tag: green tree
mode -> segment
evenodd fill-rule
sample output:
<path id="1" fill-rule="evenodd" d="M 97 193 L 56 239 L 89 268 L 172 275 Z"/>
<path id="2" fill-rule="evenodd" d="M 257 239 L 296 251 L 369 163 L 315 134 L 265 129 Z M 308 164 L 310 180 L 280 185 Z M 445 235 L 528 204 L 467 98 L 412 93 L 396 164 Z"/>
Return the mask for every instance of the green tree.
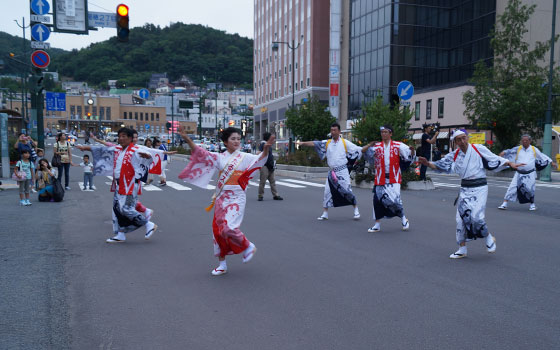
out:
<path id="1" fill-rule="evenodd" d="M 410 125 L 409 121 L 413 115 L 409 108 L 396 108 L 392 107 L 388 104 L 383 104 L 383 96 L 378 96 L 362 107 L 363 115 L 355 122 L 353 129 L 353 135 L 355 139 L 363 144 L 366 144 L 372 141 L 381 141 L 380 127 L 387 124 L 391 125 L 394 129 L 392 139 L 400 141 L 405 139 Z"/>
<path id="2" fill-rule="evenodd" d="M 320 140 L 325 139 L 327 135 L 330 131 L 330 127 L 336 120 L 328 110 L 326 110 L 327 106 L 319 101 L 318 97 L 308 95 L 307 101 L 299 108 L 290 108 L 286 113 L 286 125 L 293 133 L 297 139 L 308 141 L 309 140 Z"/>
<path id="3" fill-rule="evenodd" d="M 542 123 L 547 103 L 546 89 L 544 85 L 547 81 L 547 71 L 544 59 L 550 48 L 550 43 L 537 42 L 533 49 L 529 49 L 529 44 L 522 39 L 527 32 L 526 24 L 535 10 L 535 5 L 530 6 L 522 5 L 520 0 L 510 0 L 503 14 L 498 17 L 497 25 L 491 34 L 491 46 L 494 51 L 494 62 L 478 62 L 471 82 L 474 84 L 474 89 L 465 93 L 463 99 L 466 107 L 465 114 L 474 125 L 483 129 L 488 128 L 493 130 L 497 137 L 501 148 L 508 148 L 517 144 L 522 133 L 529 133 L 536 138 L 543 136 Z M 559 119 L 557 102 L 552 115 L 555 122 Z M 559 75 L 557 71 L 554 80 L 558 81 Z"/>

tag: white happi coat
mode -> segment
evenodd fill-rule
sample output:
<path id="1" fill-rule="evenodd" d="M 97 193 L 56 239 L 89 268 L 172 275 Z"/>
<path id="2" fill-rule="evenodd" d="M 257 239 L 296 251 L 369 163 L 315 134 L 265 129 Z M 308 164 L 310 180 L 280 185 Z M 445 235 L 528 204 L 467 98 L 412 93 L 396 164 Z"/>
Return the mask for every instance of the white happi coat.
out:
<path id="1" fill-rule="evenodd" d="M 465 242 L 472 239 L 481 238 L 488 236 L 488 230 L 485 221 L 485 210 L 488 193 L 488 185 L 474 187 L 461 187 L 458 199 L 456 215 L 456 239 L 458 244 Z M 437 170 L 449 173 L 456 173 L 464 180 L 486 179 L 486 174 L 485 168 L 495 171 L 499 171 L 506 168 L 505 164 L 508 160 L 494 154 L 483 145 L 475 144 L 480 156 L 470 143 L 466 153 L 459 149 L 446 155 L 443 159 L 434 162 Z"/>
<path id="2" fill-rule="evenodd" d="M 507 150 L 504 153 L 504 157 L 513 162 L 526 164 L 518 168 L 506 192 L 504 199 L 508 201 L 515 201 L 519 200 L 520 203 L 534 203 L 535 188 L 537 175 L 536 170 L 537 165 L 541 168 L 546 166 L 552 162 L 551 158 L 544 154 L 537 148 L 531 145 L 527 149 L 522 146 L 517 146 Z"/>
<path id="3" fill-rule="evenodd" d="M 338 141 L 332 140 L 313 141 L 316 150 L 321 159 L 327 159 L 327 163 L 330 169 L 325 184 L 323 203 L 323 208 L 335 207 L 349 205 L 356 205 L 356 199 L 352 192 L 350 175 L 347 166 L 348 158 L 357 159 L 361 156 L 361 148 L 346 139 L 339 137 Z M 333 195 L 333 191 L 338 193 Z"/>

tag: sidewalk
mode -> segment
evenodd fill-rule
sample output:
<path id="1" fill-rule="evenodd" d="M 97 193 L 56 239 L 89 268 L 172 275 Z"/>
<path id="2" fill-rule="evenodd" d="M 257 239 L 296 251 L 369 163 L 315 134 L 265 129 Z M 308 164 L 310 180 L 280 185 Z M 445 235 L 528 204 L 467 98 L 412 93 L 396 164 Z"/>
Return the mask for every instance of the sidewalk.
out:
<path id="1" fill-rule="evenodd" d="M 19 188 L 19 186 L 16 181 L 15 181 L 11 179 L 6 179 L 0 178 L 0 180 L 2 183 L 2 185 L 0 185 L 0 190 L 17 189 Z"/>

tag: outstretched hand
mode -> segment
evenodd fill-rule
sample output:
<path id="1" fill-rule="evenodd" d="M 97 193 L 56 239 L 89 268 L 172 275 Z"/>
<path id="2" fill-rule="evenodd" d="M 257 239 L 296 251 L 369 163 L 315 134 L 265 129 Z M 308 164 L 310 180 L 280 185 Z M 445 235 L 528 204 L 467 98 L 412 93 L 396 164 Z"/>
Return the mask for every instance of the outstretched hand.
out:
<path id="1" fill-rule="evenodd" d="M 75 149 L 76 148 L 82 151 L 86 150 L 86 147 L 81 145 L 75 145 Z"/>

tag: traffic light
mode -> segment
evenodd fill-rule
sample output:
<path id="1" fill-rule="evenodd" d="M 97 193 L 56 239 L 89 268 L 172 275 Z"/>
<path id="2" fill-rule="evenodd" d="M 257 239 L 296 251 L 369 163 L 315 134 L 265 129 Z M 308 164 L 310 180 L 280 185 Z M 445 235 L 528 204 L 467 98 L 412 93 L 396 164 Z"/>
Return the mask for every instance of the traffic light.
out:
<path id="1" fill-rule="evenodd" d="M 169 130 L 171 127 L 171 123 L 170 122 L 166 122 L 166 124 L 165 125 L 167 130 Z"/>
<path id="2" fill-rule="evenodd" d="M 91 114 L 89 111 L 87 114 L 88 119 L 91 119 Z"/>
<path id="3" fill-rule="evenodd" d="M 120 4 L 117 6 L 116 15 L 117 37 L 119 41 L 123 42 L 127 42 L 128 40 L 130 30 L 129 29 L 129 9 L 127 5 L 123 4 Z"/>

